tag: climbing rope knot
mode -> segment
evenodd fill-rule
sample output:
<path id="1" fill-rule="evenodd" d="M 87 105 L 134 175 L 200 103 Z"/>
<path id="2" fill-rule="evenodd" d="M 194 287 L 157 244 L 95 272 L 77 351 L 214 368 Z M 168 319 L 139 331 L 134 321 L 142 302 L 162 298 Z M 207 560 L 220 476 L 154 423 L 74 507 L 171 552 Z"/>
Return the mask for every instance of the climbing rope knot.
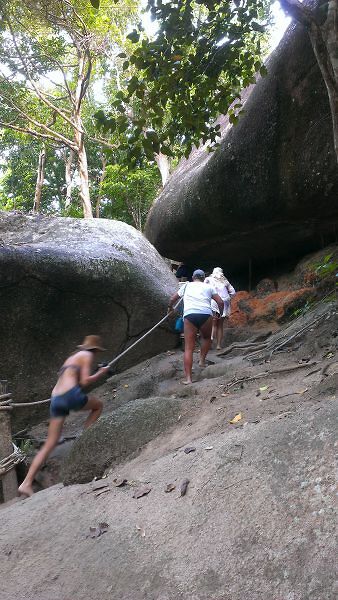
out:
<path id="1" fill-rule="evenodd" d="M 0 460 L 0 477 L 1 477 L 26 459 L 26 454 L 21 450 L 12 442 L 13 448 L 13 452 L 8 456 Z"/>

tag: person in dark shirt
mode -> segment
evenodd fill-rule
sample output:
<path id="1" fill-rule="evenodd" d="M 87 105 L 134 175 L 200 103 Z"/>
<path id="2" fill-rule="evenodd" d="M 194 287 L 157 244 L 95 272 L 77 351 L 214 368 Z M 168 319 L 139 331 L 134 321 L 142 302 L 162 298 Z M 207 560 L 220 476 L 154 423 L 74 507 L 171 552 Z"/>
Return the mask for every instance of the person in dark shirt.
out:
<path id="1" fill-rule="evenodd" d="M 179 281 L 190 281 L 192 276 L 192 269 L 188 266 L 183 263 L 180 263 L 177 270 L 175 274 Z"/>

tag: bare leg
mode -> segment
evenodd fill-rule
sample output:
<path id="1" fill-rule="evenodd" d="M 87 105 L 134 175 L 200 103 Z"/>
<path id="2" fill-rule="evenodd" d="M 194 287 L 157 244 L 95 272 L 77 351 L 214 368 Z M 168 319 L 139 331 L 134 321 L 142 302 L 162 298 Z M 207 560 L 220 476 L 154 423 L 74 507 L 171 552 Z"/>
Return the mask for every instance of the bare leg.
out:
<path id="1" fill-rule="evenodd" d="M 90 411 L 90 413 L 87 418 L 84 424 L 84 429 L 86 429 L 92 425 L 100 416 L 102 412 L 103 404 L 100 399 L 94 398 L 93 397 L 88 399 L 88 401 L 85 406 L 82 410 Z"/>
<path id="2" fill-rule="evenodd" d="M 29 469 L 26 477 L 18 489 L 19 493 L 23 495 L 29 496 L 33 495 L 33 491 L 32 484 L 37 473 L 45 461 L 57 444 L 61 433 L 65 418 L 64 416 L 59 418 L 51 418 L 49 425 L 47 439 L 35 457 Z"/>
<path id="3" fill-rule="evenodd" d="M 223 339 L 224 331 L 224 317 L 220 317 L 217 322 L 217 350 L 220 350 Z"/>
<path id="4" fill-rule="evenodd" d="M 211 341 L 216 340 L 217 334 L 217 320 L 218 320 L 216 316 L 217 313 L 215 311 L 213 314 L 212 326 Z"/>
<path id="5" fill-rule="evenodd" d="M 202 326 L 200 329 L 201 335 L 201 345 L 200 358 L 199 365 L 202 367 L 206 366 L 205 361 L 208 352 L 209 352 L 211 345 L 212 318 L 210 317 Z"/>
<path id="6" fill-rule="evenodd" d="M 198 329 L 187 319 L 184 319 L 184 339 L 185 343 L 184 360 L 184 368 L 186 379 L 183 383 L 188 384 L 192 383 L 192 374 L 193 352 L 195 347 L 196 337 Z"/>

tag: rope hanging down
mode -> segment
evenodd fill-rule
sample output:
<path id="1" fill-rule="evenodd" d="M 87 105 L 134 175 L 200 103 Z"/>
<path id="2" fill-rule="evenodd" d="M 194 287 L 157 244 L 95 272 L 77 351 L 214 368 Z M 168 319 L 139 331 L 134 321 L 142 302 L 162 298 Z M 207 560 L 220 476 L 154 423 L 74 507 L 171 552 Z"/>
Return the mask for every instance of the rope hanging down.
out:
<path id="1" fill-rule="evenodd" d="M 31 402 L 23 403 L 13 403 L 11 400 L 11 394 L 4 394 L 0 396 L 0 410 L 11 410 L 15 407 L 26 407 L 33 406 L 50 402 L 50 398 L 43 400 Z M 116 357 L 106 365 L 110 367 L 117 362 L 126 354 L 142 341 L 164 322 L 168 318 L 169 312 L 156 324 L 142 336 Z M 180 298 L 173 308 L 173 311 L 176 310 L 183 298 Z"/>

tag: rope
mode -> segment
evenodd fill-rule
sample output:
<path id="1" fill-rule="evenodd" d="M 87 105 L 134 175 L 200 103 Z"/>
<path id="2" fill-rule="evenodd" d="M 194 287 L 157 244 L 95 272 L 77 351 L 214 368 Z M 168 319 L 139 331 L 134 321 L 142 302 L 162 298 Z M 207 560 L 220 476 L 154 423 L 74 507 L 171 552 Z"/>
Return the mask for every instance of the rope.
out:
<path id="1" fill-rule="evenodd" d="M 169 313 L 168 313 L 155 325 L 147 332 L 140 338 L 137 340 L 125 350 L 116 357 L 111 361 L 108 364 L 109 367 L 116 363 L 121 358 L 126 354 L 139 343 L 149 335 L 167 319 L 169 315 Z M 173 312 L 178 307 L 180 303 L 183 299 L 183 297 L 178 300 L 178 301 L 173 308 Z"/>
<path id="2" fill-rule="evenodd" d="M 13 447 L 13 452 L 8 456 L 0 460 L 0 478 L 4 475 L 11 470 L 16 467 L 16 465 L 24 461 L 26 457 L 25 453 L 20 450 L 14 443 L 12 443 Z"/>
<path id="3" fill-rule="evenodd" d="M 50 398 L 43 400 L 31 402 L 13 403 L 11 400 L 11 394 L 4 394 L 0 396 L 0 410 L 12 410 L 12 408 L 25 407 L 33 406 L 50 402 Z M 170 313 L 168 313 L 156 324 L 147 332 L 116 357 L 111 361 L 106 365 L 110 367 L 114 364 L 119 360 L 139 343 L 149 335 L 167 319 Z M 182 296 L 178 301 L 173 308 L 173 312 L 178 307 L 183 298 Z"/>

